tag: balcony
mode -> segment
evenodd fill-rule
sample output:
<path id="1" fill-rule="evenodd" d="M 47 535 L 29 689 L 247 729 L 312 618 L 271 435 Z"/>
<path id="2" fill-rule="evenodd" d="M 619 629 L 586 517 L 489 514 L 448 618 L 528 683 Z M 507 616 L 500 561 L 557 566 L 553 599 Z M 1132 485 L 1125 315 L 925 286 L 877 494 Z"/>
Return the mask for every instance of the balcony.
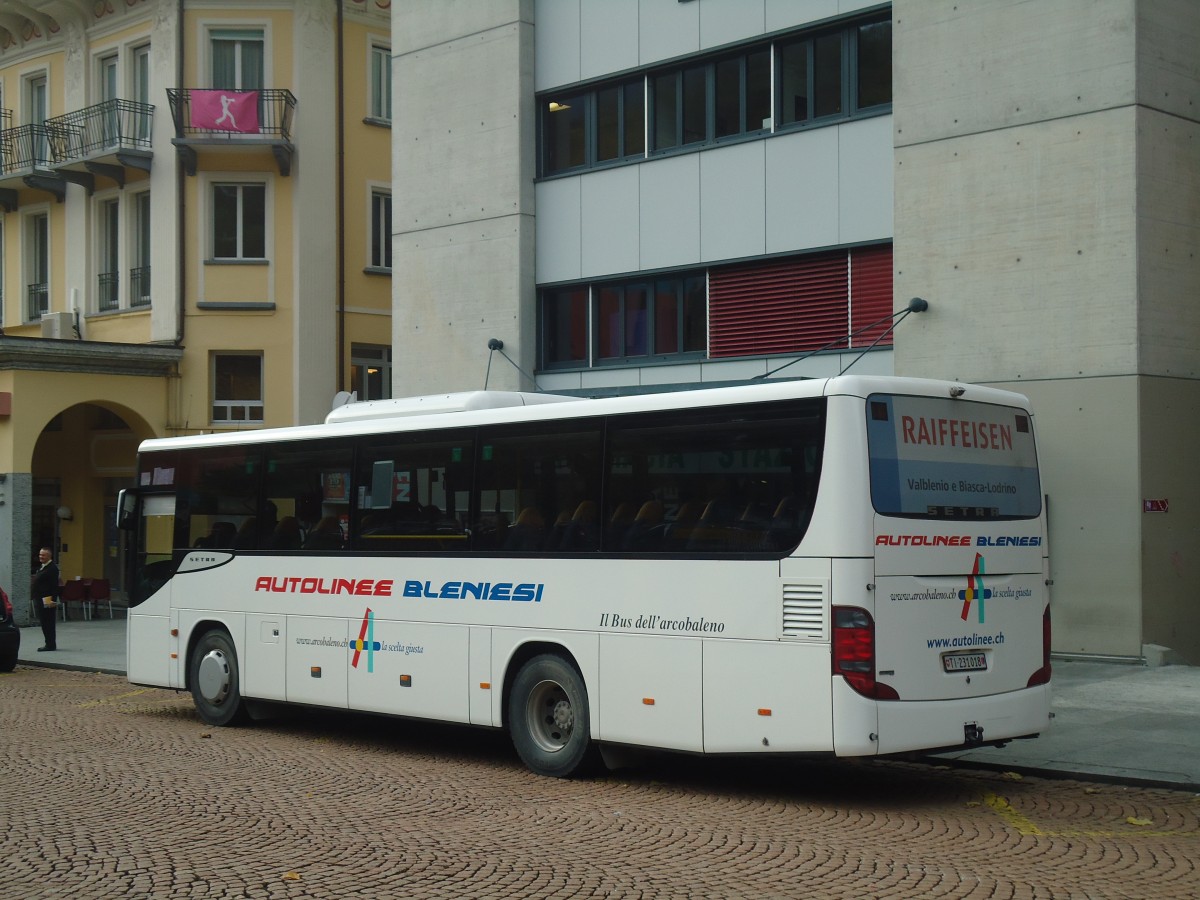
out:
<path id="1" fill-rule="evenodd" d="M 11 127 L 12 110 L 2 109 L 0 113 L 0 207 L 6 212 L 14 212 L 18 207 L 18 189 L 25 187 L 46 191 L 60 201 L 65 197 L 65 180 L 53 170 L 53 131 L 44 123 Z"/>
<path id="2" fill-rule="evenodd" d="M 296 97 L 287 89 L 266 89 L 251 91 L 185 88 L 167 90 L 176 136 L 173 140 L 187 175 L 195 175 L 199 150 L 224 152 L 232 150 L 244 155 L 257 149 L 268 150 L 274 157 L 281 176 L 289 176 L 294 149 L 291 137 L 296 105 Z"/>
<path id="3" fill-rule="evenodd" d="M 151 144 L 154 106 L 121 99 L 111 99 L 89 107 L 47 120 L 45 124 L 50 133 L 54 172 L 68 181 L 82 185 L 92 194 L 95 187 L 95 176 L 99 175 L 111 179 L 120 187 L 124 186 L 128 167 L 149 172 L 152 158 Z"/>

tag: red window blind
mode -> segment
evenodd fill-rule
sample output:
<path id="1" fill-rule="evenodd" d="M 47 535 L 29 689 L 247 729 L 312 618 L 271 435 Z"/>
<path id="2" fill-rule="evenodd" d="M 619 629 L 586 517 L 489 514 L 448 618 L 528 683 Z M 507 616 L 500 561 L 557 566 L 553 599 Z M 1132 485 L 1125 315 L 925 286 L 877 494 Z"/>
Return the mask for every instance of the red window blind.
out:
<path id="1" fill-rule="evenodd" d="M 855 331 L 892 313 L 893 299 L 893 259 L 892 246 L 862 248 L 851 251 L 851 267 L 850 312 L 851 330 Z M 876 328 L 870 329 L 852 339 L 855 347 L 866 347 L 876 340 L 889 326 L 890 322 L 883 322 Z M 879 346 L 890 346 L 893 342 L 893 334 L 889 334 L 879 342 Z"/>
<path id="2" fill-rule="evenodd" d="M 711 269 L 709 276 L 709 298 L 710 358 L 788 353 L 814 349 L 848 334 L 848 269 L 846 252 L 841 252 L 748 265 Z"/>

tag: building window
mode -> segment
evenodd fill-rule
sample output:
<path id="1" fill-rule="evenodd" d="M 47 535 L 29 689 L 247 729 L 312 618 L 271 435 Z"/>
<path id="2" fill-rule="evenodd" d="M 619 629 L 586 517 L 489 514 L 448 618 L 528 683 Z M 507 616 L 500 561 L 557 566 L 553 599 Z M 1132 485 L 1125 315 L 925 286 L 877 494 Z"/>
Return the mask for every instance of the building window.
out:
<path id="1" fill-rule="evenodd" d="M 618 161 L 645 157 L 645 79 L 640 77 L 635 80 L 611 84 L 594 91 L 564 95 L 548 95 L 540 100 L 542 112 L 541 128 L 542 166 L 545 175 Z"/>
<path id="2" fill-rule="evenodd" d="M 369 114 L 371 118 L 390 121 L 392 116 L 392 89 L 391 85 L 390 48 L 385 46 L 372 45 L 370 51 L 370 83 Z"/>
<path id="3" fill-rule="evenodd" d="M 264 40 L 262 30 L 216 30 L 211 33 L 211 47 L 212 87 L 217 89 L 254 90 L 264 87 Z"/>
<path id="4" fill-rule="evenodd" d="M 892 246 L 882 245 L 712 268 L 709 273 L 709 357 L 714 358 L 777 355 L 826 349 L 839 350 L 891 345 L 889 312 L 892 304 Z"/>
<path id="5" fill-rule="evenodd" d="M 888 105 L 892 99 L 892 29 L 890 20 L 860 24 L 850 29 L 778 44 L 779 70 L 779 122 L 781 126 L 803 124 L 809 121 L 842 117 Z"/>
<path id="6" fill-rule="evenodd" d="M 49 311 L 48 277 L 49 273 L 49 219 L 46 213 L 30 215 L 26 221 L 26 253 L 25 257 L 27 294 L 25 317 L 27 321 L 36 321 Z"/>
<path id="7" fill-rule="evenodd" d="M 655 154 L 698 149 L 722 141 L 769 135 L 780 130 L 813 122 L 828 124 L 891 105 L 891 19 L 876 19 L 808 32 L 748 47 L 736 53 L 690 60 L 677 68 L 663 69 L 588 89 L 568 88 L 539 96 L 541 148 L 540 175 L 547 176 L 644 158 L 648 146 Z"/>
<path id="8" fill-rule="evenodd" d="M 98 215 L 98 260 L 97 309 L 102 312 L 117 310 L 120 304 L 119 299 L 119 206 L 117 198 L 99 202 L 97 211 Z"/>
<path id="9" fill-rule="evenodd" d="M 391 239 L 392 211 L 392 200 L 390 192 L 377 190 L 373 190 L 371 196 L 371 212 L 370 235 L 371 251 L 369 265 L 373 268 L 390 270 L 392 265 L 392 243 Z"/>
<path id="10" fill-rule="evenodd" d="M 546 113 L 543 118 L 543 165 L 547 173 L 563 171 L 584 166 L 587 162 L 586 108 L 588 97 L 582 94 L 546 101 L 545 106 Z"/>
<path id="11" fill-rule="evenodd" d="M 857 107 L 863 109 L 888 104 L 892 102 L 892 26 L 890 20 L 860 25 L 857 30 Z"/>
<path id="12" fill-rule="evenodd" d="M 134 102 L 150 106 L 150 45 L 143 45 L 133 49 L 132 86 L 132 94 Z M 147 115 L 137 115 L 136 120 L 136 139 L 140 141 L 148 141 L 151 136 L 151 117 Z"/>
<path id="13" fill-rule="evenodd" d="M 390 347 L 378 345 L 352 344 L 351 353 L 351 391 L 355 393 L 358 400 L 391 399 L 391 365 L 392 353 Z"/>
<path id="14" fill-rule="evenodd" d="M 596 365 L 658 361 L 703 355 L 707 340 L 705 275 L 696 273 L 683 276 L 666 276 L 627 282 L 611 282 L 544 291 L 541 296 L 541 363 L 543 368 L 575 368 L 589 365 L 589 360 Z"/>
<path id="15" fill-rule="evenodd" d="M 262 355 L 255 353 L 217 353 L 212 356 L 212 423 L 262 423 L 264 416 Z"/>
<path id="16" fill-rule="evenodd" d="M 585 366 L 589 364 L 588 347 L 589 317 L 588 312 L 589 292 L 586 286 L 544 291 L 541 298 L 541 331 L 542 363 L 544 368 Z"/>
<path id="17" fill-rule="evenodd" d="M 596 162 L 604 162 L 644 155 L 644 82 L 640 79 L 634 82 L 610 86 L 596 92 Z"/>
<path id="18" fill-rule="evenodd" d="M 215 184 L 213 188 L 213 256 L 217 259 L 266 259 L 266 223 L 265 184 Z"/>
<path id="19" fill-rule="evenodd" d="M 48 115 L 48 82 L 45 74 L 39 74 L 29 78 L 26 82 L 25 98 L 26 102 L 26 120 L 28 124 L 38 126 L 36 130 L 32 129 L 26 147 L 30 157 L 17 164 L 21 167 L 32 165 L 41 167 L 50 165 L 50 152 L 47 134 L 44 127 L 44 123 Z M 24 154 L 19 152 L 18 157 Z"/>
<path id="20" fill-rule="evenodd" d="M 133 196 L 133 267 L 130 271 L 130 306 L 146 306 L 151 304 L 150 257 L 151 235 L 151 216 L 150 193 L 146 191 Z"/>

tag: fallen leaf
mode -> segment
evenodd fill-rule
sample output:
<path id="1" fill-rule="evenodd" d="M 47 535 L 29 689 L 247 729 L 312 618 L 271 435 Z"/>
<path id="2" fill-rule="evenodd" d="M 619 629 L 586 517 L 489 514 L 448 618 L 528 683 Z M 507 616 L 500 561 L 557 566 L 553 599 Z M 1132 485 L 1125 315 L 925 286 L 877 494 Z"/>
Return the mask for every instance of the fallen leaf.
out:
<path id="1" fill-rule="evenodd" d="M 1151 819 L 1139 818 L 1130 816 L 1132 817 L 1127 817 L 1126 822 L 1131 825 L 1142 827 L 1153 824 Z"/>
<path id="2" fill-rule="evenodd" d="M 1010 771 L 1003 772 L 1001 777 L 1008 780 L 1014 781 L 1018 781 L 1023 780 L 1023 776 L 1019 773 Z"/>
<path id="3" fill-rule="evenodd" d="M 1096 794 L 1100 793 L 1100 789 L 1096 787 L 1088 787 L 1083 790 L 1087 794 Z"/>
<path id="4" fill-rule="evenodd" d="M 301 876 L 298 873 L 291 871 L 282 874 L 282 879 L 286 881 L 297 881 L 301 880 Z"/>
<path id="5" fill-rule="evenodd" d="M 967 808 L 978 807 L 982 804 L 978 801 L 970 801 L 966 803 Z"/>

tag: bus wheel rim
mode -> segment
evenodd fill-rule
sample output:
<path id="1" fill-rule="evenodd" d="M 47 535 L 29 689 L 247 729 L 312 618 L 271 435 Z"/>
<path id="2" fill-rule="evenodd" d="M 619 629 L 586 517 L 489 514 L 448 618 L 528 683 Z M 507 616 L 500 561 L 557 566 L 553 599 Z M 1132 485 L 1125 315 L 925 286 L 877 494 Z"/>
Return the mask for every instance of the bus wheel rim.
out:
<path id="1" fill-rule="evenodd" d="M 528 730 L 536 745 L 544 752 L 553 753 L 562 750 L 570 741 L 574 725 L 574 714 L 570 698 L 560 684 L 552 681 L 542 681 L 530 692 L 527 713 Z"/>
<path id="2" fill-rule="evenodd" d="M 213 649 L 202 657 L 198 668 L 197 681 L 201 695 L 210 703 L 219 704 L 228 696 L 231 688 L 230 667 L 225 655 L 219 650 Z"/>

